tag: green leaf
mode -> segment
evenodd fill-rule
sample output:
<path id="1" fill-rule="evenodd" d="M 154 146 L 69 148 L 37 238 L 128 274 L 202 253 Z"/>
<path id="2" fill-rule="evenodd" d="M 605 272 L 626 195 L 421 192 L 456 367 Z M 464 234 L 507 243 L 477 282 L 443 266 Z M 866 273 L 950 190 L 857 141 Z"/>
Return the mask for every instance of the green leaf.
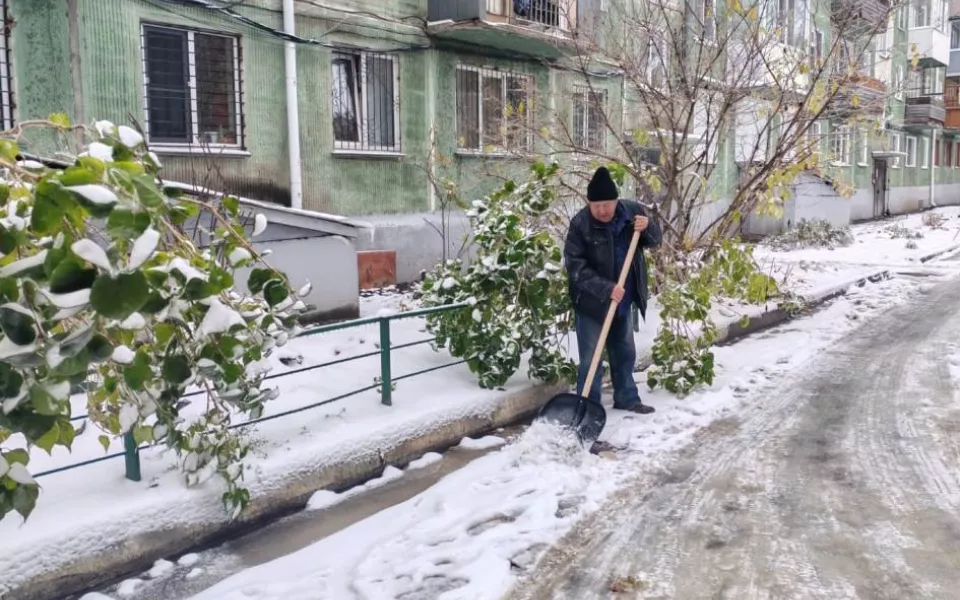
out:
<path id="1" fill-rule="evenodd" d="M 15 141 L 8 139 L 0 139 L 0 156 L 10 162 L 15 162 L 20 153 L 20 149 L 18 145 Z"/>
<path id="2" fill-rule="evenodd" d="M 156 291 L 151 291 L 145 304 L 141 307 L 140 312 L 146 315 L 152 315 L 158 313 L 166 307 L 169 303 L 169 299 L 165 298 Z"/>
<path id="3" fill-rule="evenodd" d="M 135 356 L 134 363 L 124 368 L 123 373 L 124 379 L 128 386 L 135 391 L 141 391 L 144 387 L 145 383 L 154 377 L 150 367 L 151 363 L 150 357 L 142 350 L 138 350 Z"/>
<path id="4" fill-rule="evenodd" d="M 158 345 L 165 348 L 176 333 L 177 326 L 170 322 L 160 322 L 154 328 L 154 332 L 157 338 Z"/>
<path id="5" fill-rule="evenodd" d="M 150 291 L 144 274 L 139 270 L 132 273 L 125 273 L 114 276 L 102 275 L 96 279 L 92 287 L 90 299 L 94 309 L 104 317 L 120 320 L 125 319 L 138 310 L 146 303 Z"/>
<path id="6" fill-rule="evenodd" d="M 235 217 L 239 214 L 240 204 L 238 199 L 234 196 L 228 196 L 222 199 L 223 206 L 226 210 L 231 216 Z"/>
<path id="7" fill-rule="evenodd" d="M 105 452 L 109 451 L 110 443 L 110 439 L 105 435 L 99 435 L 98 440 Z"/>
<path id="8" fill-rule="evenodd" d="M 21 390 L 24 379 L 20 373 L 4 362 L 0 362 L 0 397 L 5 398 L 13 398 L 20 395 Z"/>
<path id="9" fill-rule="evenodd" d="M 18 237 L 16 231 L 12 231 L 0 224 L 0 253 L 5 254 L 10 254 L 16 249 L 19 243 Z M 5 203 L 5 200 L 0 200 L 0 203 Z"/>
<path id="10" fill-rule="evenodd" d="M 116 209 L 110 213 L 107 222 L 107 231 L 113 238 L 132 240 L 140 236 L 151 224 L 151 219 L 149 214 L 144 212 L 133 212 L 129 210 L 121 209 Z"/>
<path id="11" fill-rule="evenodd" d="M 149 175 L 141 175 L 133 179 L 133 184 L 140 202 L 145 206 L 152 208 L 156 208 L 163 205 L 166 201 L 164 195 L 160 192 L 153 176 Z"/>
<path id="12" fill-rule="evenodd" d="M 97 363 L 105 361 L 111 357 L 114 349 L 112 343 L 103 335 L 99 333 L 93 336 L 86 348 L 92 362 Z"/>
<path id="13" fill-rule="evenodd" d="M 60 348 L 59 352 L 61 356 L 68 357 L 74 356 L 87 346 L 95 333 L 95 329 L 92 324 L 71 333 L 60 342 Z"/>
<path id="14" fill-rule="evenodd" d="M 41 192 L 43 182 L 36 189 L 35 200 L 31 217 L 31 227 L 38 235 L 44 235 L 52 233 L 58 230 L 61 220 L 65 214 L 64 210 L 52 195 Z"/>
<path id="15" fill-rule="evenodd" d="M 50 291 L 56 294 L 64 294 L 90 288 L 95 282 L 98 271 L 92 268 L 86 268 L 85 263 L 71 254 L 56 266 L 50 276 Z"/>
<path id="16" fill-rule="evenodd" d="M 162 375 L 165 380 L 173 384 L 178 385 L 188 380 L 192 374 L 189 362 L 186 357 L 179 355 L 173 355 L 165 357 L 162 368 Z"/>
<path id="17" fill-rule="evenodd" d="M 76 435 L 76 430 L 71 422 L 67 419 L 64 419 L 59 422 L 59 429 L 60 433 L 59 444 L 72 451 L 72 444 Z"/>
<path id="18" fill-rule="evenodd" d="M 282 281 L 274 279 L 268 282 L 267 283 L 264 288 L 264 296 L 270 306 L 275 306 L 289 297 L 289 291 L 287 287 Z"/>
<path id="19" fill-rule="evenodd" d="M 233 287 L 234 285 L 234 279 L 232 275 L 229 271 L 215 266 L 210 272 L 209 281 L 212 288 L 215 294 Z"/>
<path id="20" fill-rule="evenodd" d="M 7 337 L 13 342 L 18 345 L 23 346 L 29 345 L 35 341 L 37 337 L 37 333 L 34 319 L 29 315 L 8 306 L 0 306 L 0 328 Z"/>
<path id="21" fill-rule="evenodd" d="M 72 356 L 64 357 L 57 365 L 50 370 L 50 375 L 56 377 L 69 378 L 83 374 L 86 374 L 90 363 L 90 353 L 84 348 Z"/>
<path id="22" fill-rule="evenodd" d="M 148 425 L 136 425 L 132 431 L 135 442 L 138 446 L 142 444 L 154 441 L 153 436 L 153 427 Z"/>
<path id="23" fill-rule="evenodd" d="M 216 294 L 218 292 L 210 282 L 197 278 L 193 278 L 188 281 L 185 287 L 184 293 L 184 297 L 189 300 L 201 300 Z"/>
<path id="24" fill-rule="evenodd" d="M 251 272 L 248 278 L 247 286 L 251 293 L 256 294 L 262 291 L 266 283 L 270 280 L 276 278 L 276 274 L 273 270 L 261 268 L 254 268 Z"/>
<path id="25" fill-rule="evenodd" d="M 32 514 L 39 496 L 39 485 L 18 485 L 13 492 L 13 508 L 25 521 Z"/>
<path id="26" fill-rule="evenodd" d="M 80 157 L 76 160 L 80 166 L 95 174 L 98 182 L 101 182 L 106 169 L 103 161 L 97 158 L 90 156 L 86 156 L 84 157 Z"/>
<path id="27" fill-rule="evenodd" d="M 66 169 L 58 178 L 63 186 L 70 186 L 94 184 L 101 183 L 101 177 L 95 172 L 83 166 L 73 166 Z"/>
<path id="28" fill-rule="evenodd" d="M 48 119 L 50 122 L 59 127 L 66 128 L 71 127 L 70 117 L 64 112 L 58 112 L 50 115 Z"/>
<path id="29" fill-rule="evenodd" d="M 56 421 L 54 422 L 50 430 L 48 431 L 35 442 L 35 445 L 46 451 L 50 455 L 53 448 L 60 439 L 60 428 Z"/>

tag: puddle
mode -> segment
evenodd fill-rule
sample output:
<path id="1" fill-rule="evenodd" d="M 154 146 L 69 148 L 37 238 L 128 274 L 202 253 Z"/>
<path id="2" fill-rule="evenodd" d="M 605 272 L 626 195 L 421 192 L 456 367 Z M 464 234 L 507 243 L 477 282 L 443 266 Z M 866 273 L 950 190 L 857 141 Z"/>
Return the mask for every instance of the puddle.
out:
<path id="1" fill-rule="evenodd" d="M 116 599 L 135 598 L 139 600 L 183 600 L 208 588 L 239 571 L 260 565 L 302 549 L 383 510 L 404 502 L 426 490 L 447 475 L 462 468 L 479 457 L 498 450 L 503 445 L 493 448 L 469 450 L 455 447 L 443 453 L 443 458 L 424 467 L 405 472 L 403 477 L 366 492 L 352 496 L 333 506 L 322 510 L 302 511 L 274 522 L 262 528 L 195 555 L 156 579 L 147 579 L 147 573 L 129 577 L 144 579 L 138 584 L 127 582 L 102 587 L 96 591 Z M 497 431 L 493 434 L 506 439 L 508 443 L 515 439 L 526 429 L 526 425 L 519 425 Z M 131 593 L 121 596 L 121 588 Z M 83 595 L 67 598 L 75 600 Z"/>

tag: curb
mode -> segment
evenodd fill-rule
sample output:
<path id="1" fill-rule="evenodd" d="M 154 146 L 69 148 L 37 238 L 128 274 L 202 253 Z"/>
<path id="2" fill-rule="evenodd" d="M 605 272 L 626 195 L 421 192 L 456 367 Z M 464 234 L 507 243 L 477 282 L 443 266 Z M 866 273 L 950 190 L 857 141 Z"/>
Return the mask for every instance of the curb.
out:
<path id="1" fill-rule="evenodd" d="M 745 337 L 780 324 L 791 319 L 796 318 L 797 314 L 778 306 L 774 309 L 749 317 L 746 324 L 742 325 L 739 319 L 718 326 L 718 334 L 714 346 L 720 346 L 727 345 Z M 891 278 L 891 273 L 889 269 L 881 269 L 868 275 L 859 277 L 846 282 L 815 293 L 807 297 L 802 297 L 806 309 L 814 308 L 845 294 L 853 287 L 863 287 L 867 282 L 876 283 Z M 642 372 L 653 364 L 651 352 L 645 352 L 638 360 L 635 372 Z M 941 251 L 938 255 L 951 251 L 947 250 Z"/>
<path id="2" fill-rule="evenodd" d="M 942 256 L 953 252 L 960 249 L 960 244 L 954 244 L 954 245 L 930 254 L 924 256 L 919 258 L 918 262 L 922 263 L 926 263 L 931 261 Z"/>
<path id="3" fill-rule="evenodd" d="M 74 558 L 28 581 L 18 582 L 15 587 L 6 591 L 0 585 L 0 600 L 48 600 L 78 594 L 133 573 L 147 570 L 159 559 L 177 555 L 199 547 L 210 547 L 304 508 L 314 492 L 321 489 L 340 491 L 379 476 L 387 465 L 404 465 L 428 452 L 446 450 L 467 436 L 473 437 L 523 420 L 534 415 L 553 395 L 568 390 L 567 386 L 541 384 L 492 400 L 489 409 L 466 415 L 458 415 L 415 430 L 408 435 L 390 435 L 381 446 L 370 444 L 344 461 L 286 473 L 281 484 L 269 485 L 258 495 L 252 494 L 247 511 L 235 521 L 206 522 L 183 524 L 172 529 L 157 527 L 117 541 L 95 553 Z"/>

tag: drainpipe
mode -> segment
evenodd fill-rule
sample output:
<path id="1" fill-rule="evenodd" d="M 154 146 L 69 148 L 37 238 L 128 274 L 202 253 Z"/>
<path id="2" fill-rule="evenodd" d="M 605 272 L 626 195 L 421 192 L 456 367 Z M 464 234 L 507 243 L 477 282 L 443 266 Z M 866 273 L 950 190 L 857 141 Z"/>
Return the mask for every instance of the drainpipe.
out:
<path id="1" fill-rule="evenodd" d="M 935 198 L 935 175 L 937 170 L 935 167 L 935 159 L 936 155 L 935 150 L 937 143 L 937 129 L 933 129 L 931 136 L 931 145 L 929 149 L 929 155 L 931 158 L 931 162 L 929 188 L 929 200 L 928 205 L 932 208 L 937 206 Z"/>
<path id="2" fill-rule="evenodd" d="M 297 51 L 295 43 L 288 40 L 285 44 L 285 81 L 290 179 L 291 208 L 302 209 L 303 204 L 300 134 L 298 99 L 297 60 Z M 292 35 L 296 35 L 294 0 L 283 0 L 282 8 L 283 14 L 283 25 L 285 33 Z"/>
<path id="3" fill-rule="evenodd" d="M 81 69 L 80 30 L 78 0 L 67 0 L 69 48 L 71 71 L 71 83 L 73 95 L 73 123 L 85 123 Z M 77 154 L 83 150 L 84 140 L 82 130 L 77 130 L 75 142 Z"/>

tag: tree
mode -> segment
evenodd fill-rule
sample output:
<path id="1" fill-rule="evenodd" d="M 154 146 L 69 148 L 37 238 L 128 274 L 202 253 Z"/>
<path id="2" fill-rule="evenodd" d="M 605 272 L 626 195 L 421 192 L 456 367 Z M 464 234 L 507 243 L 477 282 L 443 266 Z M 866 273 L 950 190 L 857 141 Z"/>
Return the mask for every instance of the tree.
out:
<path id="1" fill-rule="evenodd" d="M 100 442 L 131 431 L 138 443 L 162 442 L 177 453 L 188 484 L 196 484 L 217 473 L 225 480 L 224 505 L 238 515 L 250 497 L 241 486 L 246 445 L 230 426 L 238 414 L 257 418 L 278 390 L 262 388 L 266 357 L 286 342 L 305 307 L 283 274 L 262 263 L 239 223 L 240 209 L 236 198 L 223 198 L 221 209 L 186 196 L 159 180 L 161 165 L 136 129 L 101 121 L 93 128 L 70 126 L 62 115 L 48 122 L 26 122 L 0 140 L 0 165 L 9 172 L 0 189 L 0 406 L 0 518 L 13 510 L 28 518 L 41 490 L 27 469 L 31 448 L 71 447 L 76 432 L 71 422 L 70 388 L 94 375 L 101 383 L 87 394 L 89 418 L 105 432 Z M 86 150 L 68 167 L 52 167 L 21 158 L 16 139 L 27 127 L 79 131 L 87 136 Z M 198 247 L 183 234 L 183 225 L 203 212 L 213 216 L 207 247 Z M 252 268 L 246 282 L 251 294 L 240 294 L 234 286 L 237 269 Z M 192 405 L 181 398 L 190 386 L 206 393 Z M 13 433 L 22 435 L 27 447 L 12 448 Z M 265 229 L 266 218 L 257 216 L 253 235 Z M 99 244 L 90 236 L 96 223 L 104 233 Z"/>

